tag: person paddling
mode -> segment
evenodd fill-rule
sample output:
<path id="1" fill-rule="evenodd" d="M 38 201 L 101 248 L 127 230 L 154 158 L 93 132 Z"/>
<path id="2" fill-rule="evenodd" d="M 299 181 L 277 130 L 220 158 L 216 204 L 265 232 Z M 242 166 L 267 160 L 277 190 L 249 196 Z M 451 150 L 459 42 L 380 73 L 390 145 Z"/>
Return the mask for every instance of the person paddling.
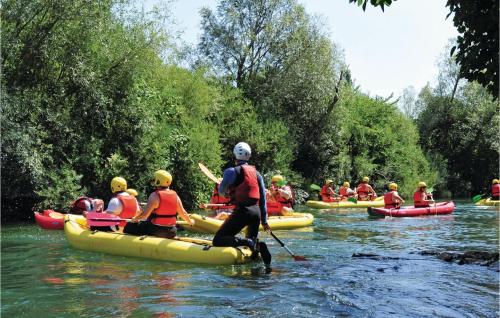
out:
<path id="1" fill-rule="evenodd" d="M 213 246 L 230 246 L 234 247 L 243 246 L 248 246 L 256 253 L 260 251 L 261 255 L 266 267 L 266 271 L 271 271 L 271 256 L 265 243 L 257 241 L 259 226 L 260 223 L 267 232 L 271 230 L 267 222 L 266 191 L 263 179 L 261 175 L 254 166 L 248 164 L 251 154 L 251 148 L 246 142 L 239 142 L 234 148 L 233 152 L 236 160 L 236 166 L 224 170 L 223 179 L 218 188 L 220 195 L 230 195 L 231 199 L 231 203 L 235 205 L 234 211 L 224 222 L 214 236 L 213 241 Z M 235 236 L 247 225 L 246 238 L 241 238 Z"/>
<path id="2" fill-rule="evenodd" d="M 333 188 L 333 180 L 329 179 L 326 179 L 324 183 L 320 192 L 321 198 L 323 202 L 332 202 L 339 201 L 335 199 L 338 197 Z"/>
<path id="3" fill-rule="evenodd" d="M 353 198 L 356 196 L 356 192 L 352 189 L 350 187 L 350 183 L 347 181 L 345 181 L 341 187 L 339 189 L 339 195 L 341 196 L 341 200 L 347 200 L 347 198 Z"/>
<path id="4" fill-rule="evenodd" d="M 286 215 L 293 211 L 293 192 L 291 186 L 287 185 L 285 180 L 283 176 L 279 175 L 274 175 L 271 180 L 271 185 L 269 191 L 271 196 L 269 196 L 271 200 L 278 203 L 280 207 L 280 211 L 278 211 L 277 215 Z M 270 213 L 270 211 L 267 212 Z"/>
<path id="5" fill-rule="evenodd" d="M 492 180 L 491 195 L 491 200 L 500 200 L 500 180 L 498 179 L 494 179 Z"/>
<path id="6" fill-rule="evenodd" d="M 193 225 L 193 222 L 183 207 L 182 203 L 176 192 L 169 188 L 172 182 L 172 178 L 171 174 L 164 170 L 159 170 L 154 173 L 154 183 L 156 190 L 150 194 L 145 210 L 132 218 L 131 222 L 125 228 L 123 232 L 137 235 L 144 234 L 166 238 L 174 238 L 177 233 L 176 225 L 178 213 L 188 224 Z M 134 224 L 141 220 L 147 220 L 138 226 Z"/>
<path id="7" fill-rule="evenodd" d="M 390 191 L 385 194 L 384 197 L 385 208 L 387 209 L 398 208 L 405 202 L 399 195 L 397 191 L 398 185 L 395 183 L 390 183 L 388 187 Z"/>
<path id="8" fill-rule="evenodd" d="M 361 201 L 367 201 L 374 200 L 377 196 L 376 192 L 374 190 L 369 183 L 370 179 L 366 176 L 364 177 L 363 177 L 362 181 L 363 182 L 358 185 L 356 190 L 358 197 L 357 199 Z"/>
<path id="9" fill-rule="evenodd" d="M 135 197 L 126 192 L 127 188 L 127 182 L 124 178 L 120 177 L 114 177 L 112 180 L 110 185 L 113 196 L 109 202 L 107 208 L 104 212 L 106 213 L 115 215 L 123 219 L 130 218 L 139 213 L 140 209 L 139 203 Z M 119 230 L 114 226 L 103 226 L 101 227 L 91 227 L 92 230 L 109 231 L 114 231 Z M 126 225 L 126 221 L 121 221 L 119 224 L 120 227 L 124 227 Z"/>
<path id="10" fill-rule="evenodd" d="M 425 182 L 419 182 L 416 190 L 413 195 L 414 205 L 416 207 L 429 207 L 431 202 L 432 204 L 434 201 L 431 193 L 428 193 L 426 190 L 427 186 Z"/>

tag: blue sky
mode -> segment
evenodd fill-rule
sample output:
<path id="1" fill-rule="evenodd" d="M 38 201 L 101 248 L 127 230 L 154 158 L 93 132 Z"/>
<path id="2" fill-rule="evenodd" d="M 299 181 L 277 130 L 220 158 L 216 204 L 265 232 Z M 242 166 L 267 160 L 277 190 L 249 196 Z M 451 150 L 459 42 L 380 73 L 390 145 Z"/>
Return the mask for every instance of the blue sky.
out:
<path id="1" fill-rule="evenodd" d="M 386 97 L 393 93 L 398 96 L 406 86 L 414 86 L 418 93 L 427 82 L 433 82 L 437 75 L 436 59 L 443 51 L 449 39 L 458 36 L 450 17 L 445 20 L 448 11 L 445 6 L 446 0 L 399 0 L 395 2 L 383 12 L 379 9 L 368 6 L 366 12 L 359 7 L 344 0 L 297 0 L 304 5 L 308 14 L 321 15 L 331 39 L 343 49 L 346 61 L 357 85 L 365 92 Z M 182 32 L 181 38 L 184 42 L 195 45 L 201 35 L 199 9 L 204 6 L 215 9 L 218 1 L 214 0 L 177 0 L 172 3 L 171 8 L 176 25 L 175 29 Z"/>

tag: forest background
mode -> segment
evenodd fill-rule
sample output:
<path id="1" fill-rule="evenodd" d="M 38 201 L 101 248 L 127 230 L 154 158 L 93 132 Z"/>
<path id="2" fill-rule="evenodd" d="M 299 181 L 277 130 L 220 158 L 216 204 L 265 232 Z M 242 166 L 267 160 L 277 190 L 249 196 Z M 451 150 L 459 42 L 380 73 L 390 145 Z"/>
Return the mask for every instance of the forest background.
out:
<path id="1" fill-rule="evenodd" d="M 203 34 L 196 50 L 190 50 L 175 44 L 172 35 L 164 26 L 169 17 L 168 7 L 156 7 L 150 12 L 139 11 L 133 2 L 117 0 L 89 1 L 6 0 L 2 2 L 1 159 L 2 221 L 29 219 L 34 210 L 49 208 L 65 212 L 71 201 L 82 195 L 110 199 L 109 182 L 115 175 L 127 178 L 130 187 L 138 189 L 142 201 L 150 191 L 153 172 L 159 169 L 169 170 L 174 176 L 173 186 L 189 210 L 208 200 L 213 185 L 199 170 L 197 163 L 202 162 L 218 174 L 233 163 L 232 148 L 238 141 L 247 141 L 253 149 L 252 161 L 268 180 L 275 173 L 283 174 L 297 190 L 331 177 L 337 186 L 348 180 L 354 186 L 365 174 L 380 194 L 389 182 L 398 182 L 402 196 L 410 197 L 418 181 L 423 180 L 433 187 L 438 197 L 466 197 L 487 191 L 491 179 L 498 176 L 499 140 L 498 84 L 484 79 L 485 72 L 471 76 L 465 70 L 472 69 L 464 59 L 464 36 L 453 42 L 440 59 L 440 70 L 434 86 L 428 85 L 417 94 L 407 91 L 399 99 L 368 96 L 355 85 L 340 48 L 330 40 L 316 17 L 309 15 L 296 0 L 221 0 L 216 10 L 201 9 Z M 498 2 L 485 1 L 495 17 L 489 24 L 496 28 L 496 70 L 498 66 Z M 375 6 L 391 5 L 392 0 L 370 1 Z M 450 0 L 448 5 L 459 20 L 461 13 Z M 350 1 L 366 7 L 368 1 Z M 488 70 L 495 66 L 483 61 Z M 308 194 L 298 191 L 301 198 Z"/>

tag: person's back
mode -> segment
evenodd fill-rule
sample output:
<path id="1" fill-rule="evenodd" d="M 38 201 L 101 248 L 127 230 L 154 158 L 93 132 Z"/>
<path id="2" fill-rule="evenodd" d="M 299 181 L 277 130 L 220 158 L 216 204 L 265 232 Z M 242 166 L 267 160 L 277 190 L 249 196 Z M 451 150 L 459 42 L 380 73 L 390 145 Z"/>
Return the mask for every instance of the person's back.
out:
<path id="1" fill-rule="evenodd" d="M 189 225 L 193 223 L 184 209 L 180 199 L 175 191 L 169 188 L 172 182 L 172 178 L 171 174 L 164 170 L 159 170 L 155 172 L 154 177 L 156 190 L 150 194 L 145 210 L 134 217 L 124 230 L 126 233 L 138 235 L 145 234 L 165 238 L 175 238 L 177 231 L 176 226 L 178 213 Z M 139 220 L 144 220 L 143 224 L 137 225 Z"/>
<path id="2" fill-rule="evenodd" d="M 223 179 L 219 187 L 219 193 L 223 195 L 230 194 L 231 198 L 231 203 L 235 205 L 234 211 L 225 221 L 214 236 L 213 241 L 213 246 L 247 246 L 254 250 L 260 248 L 268 252 L 261 251 L 266 268 L 270 268 L 271 257 L 267 250 L 267 246 L 263 242 L 257 243 L 259 226 L 261 223 L 265 230 L 270 230 L 267 220 L 266 195 L 266 191 L 262 177 L 255 167 L 248 164 L 251 154 L 250 146 L 244 142 L 240 142 L 234 148 L 233 152 L 236 158 L 237 162 L 236 166 L 226 169 L 223 175 Z M 246 238 L 240 238 L 235 236 L 246 226 L 247 227 Z"/>
<path id="3" fill-rule="evenodd" d="M 395 208 L 399 208 L 402 203 L 404 203 L 404 201 L 399 195 L 397 191 L 397 184 L 393 183 L 389 183 L 389 192 L 385 193 L 384 196 L 384 208 L 389 209 Z"/>
<path id="4" fill-rule="evenodd" d="M 364 176 L 362 180 L 362 184 L 361 182 L 357 187 L 356 191 L 358 196 L 358 200 L 363 201 L 367 201 L 374 200 L 376 197 L 376 193 L 368 182 L 370 181 L 369 177 Z"/>
<path id="5" fill-rule="evenodd" d="M 492 182 L 491 193 L 491 199 L 494 200 L 500 200 L 500 182 L 498 179 L 494 179 Z"/>

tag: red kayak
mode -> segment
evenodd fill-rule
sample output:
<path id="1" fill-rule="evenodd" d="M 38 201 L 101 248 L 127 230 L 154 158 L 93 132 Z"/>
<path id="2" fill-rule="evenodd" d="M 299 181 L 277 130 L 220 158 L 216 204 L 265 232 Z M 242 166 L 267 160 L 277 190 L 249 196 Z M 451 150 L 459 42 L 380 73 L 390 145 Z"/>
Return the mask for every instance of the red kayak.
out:
<path id="1" fill-rule="evenodd" d="M 438 215 L 451 214 L 455 207 L 454 203 L 451 201 L 449 202 L 442 202 L 434 204 L 428 207 L 421 207 L 417 208 L 413 206 L 405 206 L 398 208 L 368 208 L 369 215 L 374 216 L 383 217 L 387 216 L 398 217 L 410 217 L 430 215 Z"/>
<path id="2" fill-rule="evenodd" d="M 50 210 L 45 210 L 40 213 L 41 212 L 34 212 L 35 220 L 36 222 L 40 227 L 44 229 L 57 230 L 62 230 L 64 227 L 64 214 Z"/>

